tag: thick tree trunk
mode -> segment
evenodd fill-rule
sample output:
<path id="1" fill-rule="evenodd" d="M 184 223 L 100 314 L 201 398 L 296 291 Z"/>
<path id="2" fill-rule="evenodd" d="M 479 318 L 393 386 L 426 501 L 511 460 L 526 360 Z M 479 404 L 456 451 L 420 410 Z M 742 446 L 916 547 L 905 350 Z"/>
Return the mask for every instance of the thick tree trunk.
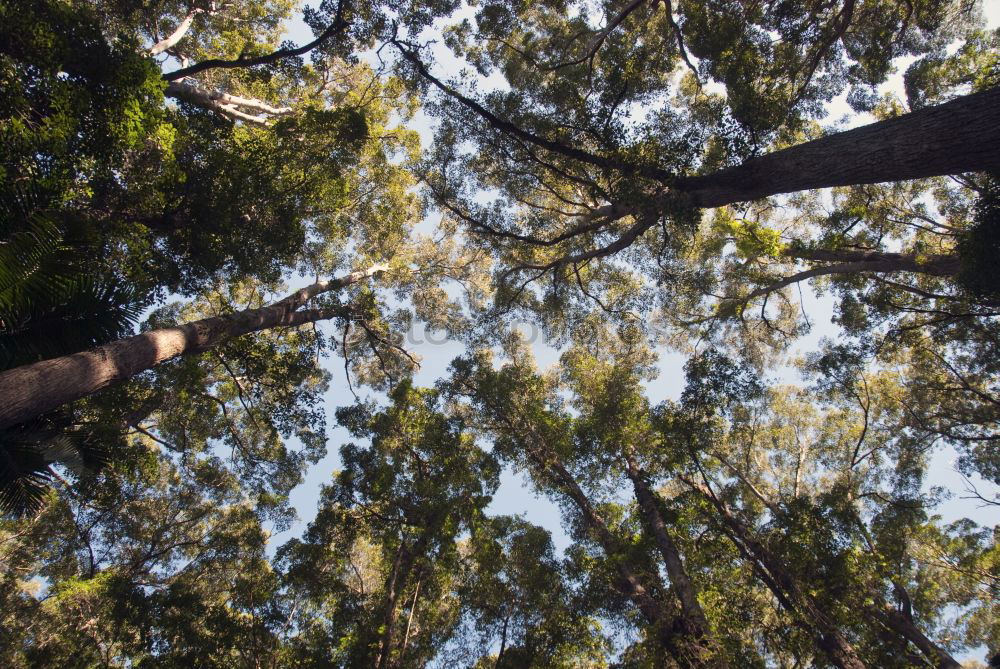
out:
<path id="1" fill-rule="evenodd" d="M 977 171 L 1000 170 L 1000 86 L 887 120 L 831 135 L 746 161 L 738 166 L 707 175 L 682 178 L 673 184 L 674 189 L 686 193 L 697 207 L 709 208 L 781 194 L 821 188 L 898 181 Z"/>
<path id="2" fill-rule="evenodd" d="M 376 669 L 384 669 L 389 666 L 394 638 L 394 630 L 398 615 L 398 599 L 401 592 L 406 586 L 412 564 L 412 554 L 403 543 L 401 543 L 385 586 L 385 601 L 383 609 L 381 622 L 382 632 L 379 642 L 378 654 L 376 660 Z"/>
<path id="3" fill-rule="evenodd" d="M 823 261 L 832 261 L 833 264 L 817 266 L 783 278 L 773 283 L 754 290 L 746 296 L 732 302 L 730 306 L 745 305 L 756 298 L 773 293 L 786 287 L 805 280 L 821 276 L 840 274 L 887 273 L 905 272 L 947 277 L 956 277 L 961 268 L 961 261 L 957 255 L 935 255 L 924 257 L 908 254 L 851 251 L 847 250 L 837 251 L 816 250 L 812 251 L 799 251 L 792 250 L 784 252 L 786 257 L 808 260 Z"/>
<path id="4" fill-rule="evenodd" d="M 599 514 L 595 510 L 575 479 L 561 463 L 551 459 L 546 466 L 547 459 L 536 451 L 528 451 L 536 463 L 546 468 L 556 484 L 572 500 L 584 517 L 587 524 L 594 531 L 598 541 L 605 553 L 610 557 L 620 552 L 619 543 Z M 628 589 L 630 598 L 650 624 L 656 626 L 665 623 L 665 613 L 661 602 L 657 601 L 642 584 L 635 572 L 624 562 L 618 559 L 616 566 L 623 581 Z"/>
<path id="5" fill-rule="evenodd" d="M 708 621 L 697 598 L 697 592 L 686 571 L 679 551 L 668 531 L 657 506 L 653 491 L 649 487 L 631 455 L 626 455 L 626 472 L 632 483 L 641 512 L 654 537 L 655 542 L 661 554 L 670 583 L 680 603 L 681 617 L 673 624 L 679 638 L 675 643 L 684 653 L 683 665 L 697 667 L 724 667 L 718 659 L 718 651 L 711 636 Z"/>
<path id="6" fill-rule="evenodd" d="M 616 566 L 631 599 L 656 632 L 662 650 L 681 667 L 688 669 L 700 669 L 725 666 L 683 624 L 686 615 L 679 620 L 643 586 L 636 572 L 621 557 L 620 545 L 572 475 L 555 458 L 546 458 L 536 450 L 528 454 L 539 464 L 546 467 L 554 481 L 573 501 L 597 536 L 598 541 L 607 556 L 615 560 Z"/>
<path id="7" fill-rule="evenodd" d="M 849 250 L 800 250 L 790 249 L 785 251 L 784 256 L 805 260 L 845 264 L 850 263 L 862 269 L 857 271 L 882 273 L 905 272 L 926 274 L 936 276 L 956 276 L 962 264 L 958 255 L 937 255 L 919 256 L 912 254 L 905 254 L 885 252 L 872 252 Z"/>
<path id="8" fill-rule="evenodd" d="M 178 356 L 203 352 L 241 335 L 281 327 L 289 327 L 331 318 L 342 313 L 325 310 L 297 311 L 309 298 L 365 279 L 386 268 L 381 265 L 330 281 L 322 281 L 307 287 L 269 306 L 201 320 L 173 327 L 153 330 L 107 344 L 91 350 L 29 364 L 0 373 L 0 429 L 7 428 L 45 413 L 67 403 L 86 397 Z"/>

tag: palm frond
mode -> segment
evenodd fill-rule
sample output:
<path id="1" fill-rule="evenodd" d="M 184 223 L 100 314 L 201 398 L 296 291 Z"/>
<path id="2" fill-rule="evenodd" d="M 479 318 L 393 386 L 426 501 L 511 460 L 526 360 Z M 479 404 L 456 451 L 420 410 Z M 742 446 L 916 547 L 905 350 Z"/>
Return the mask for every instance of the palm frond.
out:
<path id="1" fill-rule="evenodd" d="M 63 466 L 77 479 L 98 471 L 109 462 L 110 452 L 90 430 L 71 427 L 71 417 L 65 413 L 57 413 L 16 426 L 0 432 L 0 513 L 17 517 L 33 515 L 41 509 L 56 477 L 52 467 L 56 465 Z"/>

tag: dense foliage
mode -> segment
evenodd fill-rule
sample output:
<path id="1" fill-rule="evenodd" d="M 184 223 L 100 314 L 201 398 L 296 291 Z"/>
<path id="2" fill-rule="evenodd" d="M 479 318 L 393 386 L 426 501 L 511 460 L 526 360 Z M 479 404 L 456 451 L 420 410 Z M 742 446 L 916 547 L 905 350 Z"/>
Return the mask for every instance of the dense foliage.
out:
<path id="1" fill-rule="evenodd" d="M 0 0 L 0 665 L 7 667 L 724 667 L 953 668 L 1000 660 L 1000 278 L 1000 30 L 988 30 L 976 0 L 880 0 L 425 2 L 329 0 L 304 8 L 289 0 Z M 407 331 L 441 332 L 465 348 L 438 379 L 423 379 Z M 492 510 L 514 494 L 558 508 L 562 526 Z M 331 461 L 303 526 L 292 495 Z M 517 327 L 525 320 L 547 337 L 534 352 Z M 325 459 L 332 434 L 347 434 L 336 459 Z M 540 369 L 533 353 L 555 350 L 558 361 Z M 663 362 L 680 353 L 683 376 Z"/>

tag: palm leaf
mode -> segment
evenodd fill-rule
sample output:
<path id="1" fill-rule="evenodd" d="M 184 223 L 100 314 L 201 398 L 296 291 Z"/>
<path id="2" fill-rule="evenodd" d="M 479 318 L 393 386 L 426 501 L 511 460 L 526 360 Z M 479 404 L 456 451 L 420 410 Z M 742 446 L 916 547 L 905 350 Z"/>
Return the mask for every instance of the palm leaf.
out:
<path id="1" fill-rule="evenodd" d="M 97 471 L 108 463 L 110 453 L 88 429 L 71 429 L 71 417 L 65 413 L 58 413 L 19 425 L 0 433 L 0 513 L 17 517 L 32 515 L 41 510 L 55 477 L 52 465 L 62 465 L 78 478 Z"/>

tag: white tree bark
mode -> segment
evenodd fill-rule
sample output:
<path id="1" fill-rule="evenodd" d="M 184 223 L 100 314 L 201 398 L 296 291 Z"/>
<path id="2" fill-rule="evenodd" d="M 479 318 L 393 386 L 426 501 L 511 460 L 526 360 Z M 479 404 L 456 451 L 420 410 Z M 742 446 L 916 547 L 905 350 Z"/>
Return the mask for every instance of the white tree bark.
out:
<path id="1" fill-rule="evenodd" d="M 149 51 L 150 56 L 155 56 L 160 54 L 174 46 L 183 38 L 190 28 L 196 15 L 204 12 L 205 10 L 198 8 L 192 8 L 174 31 L 173 33 L 156 43 Z"/>
<path id="2" fill-rule="evenodd" d="M 216 111 L 234 120 L 239 120 L 265 128 L 273 118 L 293 114 L 292 107 L 277 107 L 260 100 L 232 95 L 218 91 L 209 91 L 196 85 L 179 81 L 171 81 L 164 92 L 166 96 Z M 255 115 L 244 110 L 260 113 Z"/>

